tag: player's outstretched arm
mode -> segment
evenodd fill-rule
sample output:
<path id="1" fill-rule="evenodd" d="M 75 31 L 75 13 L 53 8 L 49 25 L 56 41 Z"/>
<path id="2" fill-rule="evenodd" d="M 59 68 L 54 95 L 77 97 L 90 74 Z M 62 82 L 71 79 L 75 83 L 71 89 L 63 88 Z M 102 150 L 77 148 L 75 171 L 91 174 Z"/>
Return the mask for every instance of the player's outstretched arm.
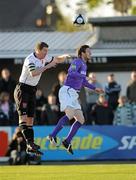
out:
<path id="1" fill-rule="evenodd" d="M 98 88 L 97 88 L 92 84 L 87 81 L 86 78 L 84 78 L 83 85 L 91 90 L 95 91 L 95 92 L 100 94 L 105 92 L 102 90 L 104 89 Z"/>
<path id="2" fill-rule="evenodd" d="M 38 68 L 32 71 L 30 71 L 30 75 L 34 77 L 35 76 L 39 75 L 48 69 L 49 69 L 56 66 L 57 64 L 62 63 L 63 63 L 66 59 L 67 58 L 71 57 L 67 54 L 63 54 L 65 55 L 61 55 L 53 58 L 53 61 L 52 61 L 44 67 Z"/>
<path id="3" fill-rule="evenodd" d="M 65 55 L 61 55 L 53 58 L 53 59 L 49 64 L 45 66 L 44 71 L 51 68 L 56 66 L 57 64 L 62 63 L 68 58 L 71 57 L 67 54 L 63 54 Z"/>
<path id="4" fill-rule="evenodd" d="M 65 62 L 66 59 L 71 57 L 71 56 L 67 54 L 64 54 L 56 57 L 54 57 L 54 60 L 56 63 L 57 64 Z"/>

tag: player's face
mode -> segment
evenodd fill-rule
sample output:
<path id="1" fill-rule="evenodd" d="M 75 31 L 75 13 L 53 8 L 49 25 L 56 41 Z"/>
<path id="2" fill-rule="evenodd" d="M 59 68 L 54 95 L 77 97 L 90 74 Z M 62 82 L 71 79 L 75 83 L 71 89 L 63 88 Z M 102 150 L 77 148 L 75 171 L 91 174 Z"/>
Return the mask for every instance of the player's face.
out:
<path id="1" fill-rule="evenodd" d="M 48 48 L 47 47 L 43 47 L 42 50 L 39 50 L 40 58 L 43 59 L 44 59 L 48 52 Z"/>
<path id="2" fill-rule="evenodd" d="M 91 52 L 90 48 L 87 48 L 84 54 L 84 57 L 86 61 L 87 61 L 91 59 Z"/>

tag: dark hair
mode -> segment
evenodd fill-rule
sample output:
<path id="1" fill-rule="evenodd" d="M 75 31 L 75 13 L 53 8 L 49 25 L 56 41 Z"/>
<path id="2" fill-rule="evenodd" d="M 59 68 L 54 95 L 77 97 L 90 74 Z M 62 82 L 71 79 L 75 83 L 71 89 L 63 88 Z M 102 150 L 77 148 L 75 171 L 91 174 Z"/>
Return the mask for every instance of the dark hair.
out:
<path id="1" fill-rule="evenodd" d="M 78 57 L 81 57 L 83 51 L 84 54 L 86 50 L 86 49 L 91 47 L 87 46 L 89 45 L 82 45 L 78 50 Z"/>
<path id="2" fill-rule="evenodd" d="M 49 96 L 56 97 L 54 93 L 50 92 L 52 93 L 48 94 L 48 98 Z"/>
<path id="3" fill-rule="evenodd" d="M 43 42 L 39 42 L 38 44 L 37 42 L 35 49 L 40 50 L 41 50 L 45 47 L 48 48 L 49 46 L 47 43 Z"/>
<path id="4" fill-rule="evenodd" d="M 64 71 L 60 71 L 58 74 L 58 76 L 66 74 L 66 72 Z"/>
<path id="5" fill-rule="evenodd" d="M 114 77 L 114 74 L 112 73 L 108 75 L 111 77 Z"/>

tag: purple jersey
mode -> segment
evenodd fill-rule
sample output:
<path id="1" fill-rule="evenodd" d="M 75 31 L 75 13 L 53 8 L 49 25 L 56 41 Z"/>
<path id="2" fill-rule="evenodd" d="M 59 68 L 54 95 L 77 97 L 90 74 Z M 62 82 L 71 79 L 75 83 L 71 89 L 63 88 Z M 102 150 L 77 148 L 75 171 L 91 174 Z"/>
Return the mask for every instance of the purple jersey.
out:
<path id="1" fill-rule="evenodd" d="M 68 75 L 66 80 L 64 84 L 65 85 L 70 87 L 76 90 L 80 90 L 83 86 L 93 90 L 95 89 L 94 85 L 90 84 L 86 79 L 87 66 L 85 62 L 81 58 L 77 58 L 73 60 L 68 70 Z"/>

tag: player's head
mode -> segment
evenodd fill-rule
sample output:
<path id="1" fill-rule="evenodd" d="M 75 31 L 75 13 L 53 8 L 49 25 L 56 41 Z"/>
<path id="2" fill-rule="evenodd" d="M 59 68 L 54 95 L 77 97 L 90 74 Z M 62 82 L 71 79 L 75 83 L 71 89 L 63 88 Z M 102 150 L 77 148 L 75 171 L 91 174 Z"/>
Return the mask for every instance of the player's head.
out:
<path id="1" fill-rule="evenodd" d="M 91 59 L 91 51 L 89 46 L 87 45 L 82 45 L 78 50 L 78 57 L 79 57 L 87 61 Z"/>
<path id="2" fill-rule="evenodd" d="M 35 49 L 36 55 L 37 55 L 39 59 L 44 59 L 48 52 L 48 47 L 49 47 L 47 43 L 43 42 L 40 42 L 36 44 Z"/>

